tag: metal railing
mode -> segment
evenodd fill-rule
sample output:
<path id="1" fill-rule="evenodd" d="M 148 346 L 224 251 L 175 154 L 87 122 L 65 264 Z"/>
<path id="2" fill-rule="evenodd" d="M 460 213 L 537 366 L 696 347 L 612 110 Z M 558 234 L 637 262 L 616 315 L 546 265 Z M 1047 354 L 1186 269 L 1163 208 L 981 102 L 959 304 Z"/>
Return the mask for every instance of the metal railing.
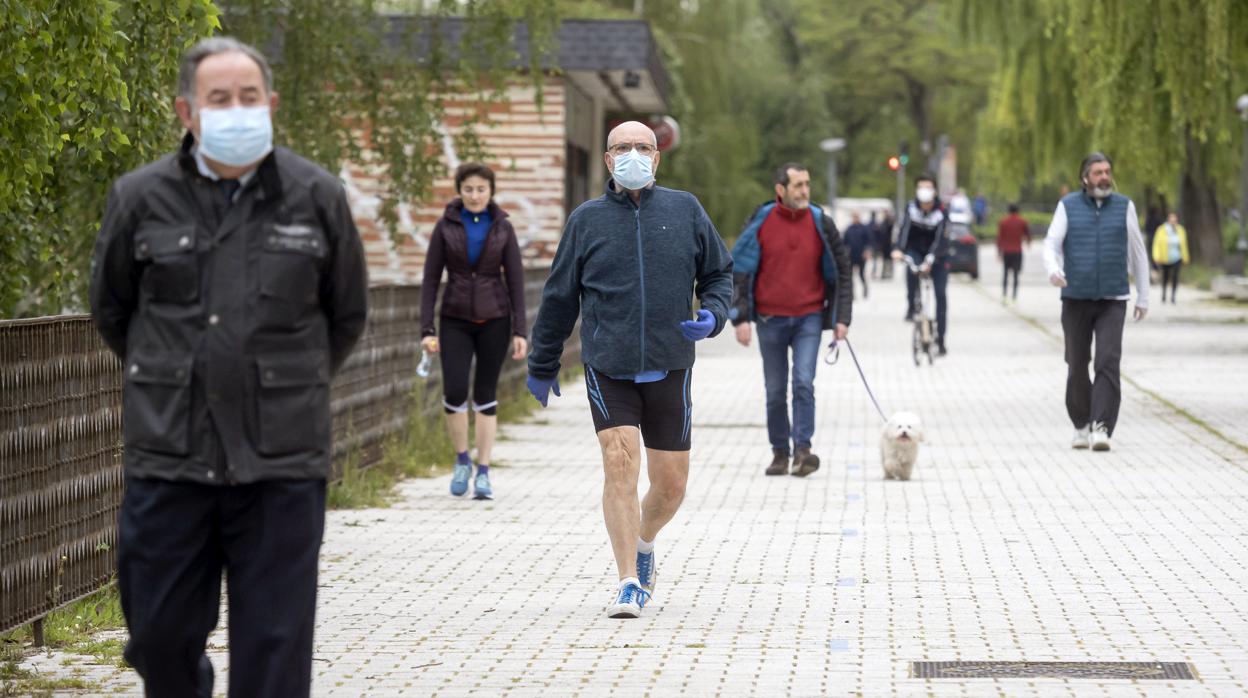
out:
<path id="1" fill-rule="evenodd" d="M 24 625 L 107 584 L 115 572 L 116 521 L 123 489 L 120 364 L 97 335 L 89 316 L 77 315 L 0 322 L 0 632 Z M 385 441 L 405 428 L 415 403 L 412 397 L 418 378 L 414 370 L 420 356 L 420 286 L 378 286 L 371 289 L 367 331 L 334 380 L 331 395 L 334 420 L 334 477 L 338 478 L 349 455 L 362 469 L 380 462 Z M 526 271 L 526 294 L 530 320 L 534 317 L 548 269 L 536 268 Z M 501 382 L 523 381 L 525 363 L 508 360 Z M 579 358 L 579 337 L 573 333 L 563 363 L 569 366 Z M 441 417 L 434 403 L 417 407 L 433 420 Z M 431 393 L 437 393 L 437 375 L 429 378 Z"/>

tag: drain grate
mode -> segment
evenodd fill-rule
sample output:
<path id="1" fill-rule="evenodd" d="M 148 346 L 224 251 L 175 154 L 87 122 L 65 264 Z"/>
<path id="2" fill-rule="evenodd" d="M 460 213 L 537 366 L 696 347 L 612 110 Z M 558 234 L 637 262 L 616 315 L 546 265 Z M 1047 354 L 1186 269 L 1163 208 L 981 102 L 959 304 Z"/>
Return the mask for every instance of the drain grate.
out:
<path id="1" fill-rule="evenodd" d="M 1175 680 L 1194 680 L 1195 676 L 1191 665 L 1181 662 L 1057 662 L 1002 661 L 919 661 L 911 663 L 911 677 L 931 679 L 996 678 L 1136 679 Z"/>

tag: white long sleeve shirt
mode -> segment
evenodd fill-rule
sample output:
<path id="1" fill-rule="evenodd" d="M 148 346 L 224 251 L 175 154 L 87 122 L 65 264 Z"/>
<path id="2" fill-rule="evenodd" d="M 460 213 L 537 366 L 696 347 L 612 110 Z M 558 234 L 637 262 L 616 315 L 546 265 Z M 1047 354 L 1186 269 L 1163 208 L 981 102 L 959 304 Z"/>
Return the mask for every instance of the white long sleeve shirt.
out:
<path id="1" fill-rule="evenodd" d="M 1129 201 L 1126 216 L 1126 227 L 1128 239 L 1128 271 L 1134 278 L 1137 291 L 1135 306 L 1145 310 L 1148 306 L 1148 299 L 1150 280 L 1150 266 L 1139 225 L 1134 203 Z M 1051 277 L 1055 275 L 1065 278 L 1063 245 L 1067 230 L 1067 216 L 1063 202 L 1058 202 L 1044 242 L 1044 260 L 1047 273 Z M 1113 297 L 1114 300 L 1130 300 L 1130 294 Z"/>

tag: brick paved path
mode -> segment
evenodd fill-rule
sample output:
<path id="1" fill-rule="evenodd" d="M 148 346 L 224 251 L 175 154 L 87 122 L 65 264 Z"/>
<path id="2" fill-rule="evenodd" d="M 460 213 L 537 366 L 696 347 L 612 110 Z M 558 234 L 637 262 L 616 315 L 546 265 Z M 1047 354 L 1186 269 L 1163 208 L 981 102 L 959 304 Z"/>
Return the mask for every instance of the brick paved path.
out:
<path id="1" fill-rule="evenodd" d="M 1127 327 L 1124 373 L 1226 435 L 1224 440 L 1129 383 L 1111 453 L 1073 452 L 1065 412 L 1056 292 L 1043 285 L 1038 245 L 1028 255 L 1023 302 L 1016 310 L 999 304 L 999 271 L 985 247 L 983 288 L 957 279 L 950 287 L 950 357 L 917 369 L 909 361 L 909 327 L 901 321 L 903 279 L 877 284 L 855 310 L 854 343 L 885 409 L 920 412 L 929 430 L 913 482 L 882 481 L 876 451 L 878 422 L 848 358 L 819 372 L 817 449 L 825 466 L 809 479 L 763 477 L 767 448 L 758 350 L 738 347 L 728 333 L 701 346 L 694 381 L 693 470 L 686 504 L 658 541 L 659 586 L 641 621 L 609 620 L 602 614 L 614 584 L 613 564 L 600 514 L 599 458 L 582 384 L 571 386 L 530 424 L 506 427 L 492 503 L 454 500 L 444 479 L 405 482 L 402 502 L 391 509 L 331 513 L 324 550 L 315 665 L 316 695 L 655 695 L 1235 695 L 1248 693 L 1248 434 L 1245 311 L 1215 307 L 1185 289 L 1184 306 L 1159 308 L 1147 323 Z M 909 679 L 911 660 L 988 660 L 1181 661 L 1194 664 L 1199 681 Z M 55 655 L 38 662 L 48 672 L 69 672 Z M 108 678 L 109 688 L 133 686 L 133 674 Z"/>

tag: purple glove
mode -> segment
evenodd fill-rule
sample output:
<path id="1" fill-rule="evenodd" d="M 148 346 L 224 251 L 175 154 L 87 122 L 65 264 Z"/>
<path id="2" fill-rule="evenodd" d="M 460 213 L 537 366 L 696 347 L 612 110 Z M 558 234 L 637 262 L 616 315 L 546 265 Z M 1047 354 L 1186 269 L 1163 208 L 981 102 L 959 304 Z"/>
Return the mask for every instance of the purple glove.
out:
<path id="1" fill-rule="evenodd" d="M 552 389 L 555 396 L 561 396 L 560 389 L 557 380 L 557 376 L 547 379 L 537 378 L 530 374 L 527 378 L 526 383 L 527 388 L 536 400 L 540 403 L 543 408 L 547 406 L 549 395 Z"/>
<path id="2" fill-rule="evenodd" d="M 706 338 L 714 330 L 715 324 L 715 319 L 713 315 L 710 311 L 701 308 L 697 313 L 697 320 L 687 320 L 680 323 L 681 330 L 683 335 L 687 340 L 695 342 Z"/>

